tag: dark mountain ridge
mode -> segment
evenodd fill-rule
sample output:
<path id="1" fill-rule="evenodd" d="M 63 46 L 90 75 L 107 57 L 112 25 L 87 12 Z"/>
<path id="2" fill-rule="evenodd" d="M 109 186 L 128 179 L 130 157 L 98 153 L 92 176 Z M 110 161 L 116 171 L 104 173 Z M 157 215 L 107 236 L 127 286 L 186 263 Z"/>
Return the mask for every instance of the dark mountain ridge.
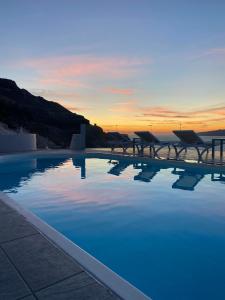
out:
<path id="1" fill-rule="evenodd" d="M 59 147 L 68 147 L 73 133 L 79 133 L 81 123 L 87 125 L 87 146 L 91 147 L 98 146 L 103 146 L 105 143 L 105 135 L 102 129 L 95 125 L 90 125 L 89 120 L 80 115 L 73 113 L 58 103 L 46 100 L 42 97 L 32 95 L 31 93 L 24 89 L 20 89 L 14 81 L 7 79 L 0 79 L 0 122 L 7 124 L 9 128 L 16 130 L 21 127 L 25 129 L 29 132 L 38 134 L 39 137 L 43 137 L 49 142 Z"/>
<path id="2" fill-rule="evenodd" d="M 203 132 L 198 133 L 203 136 L 225 136 L 225 129 L 220 129 L 216 130 Z"/>

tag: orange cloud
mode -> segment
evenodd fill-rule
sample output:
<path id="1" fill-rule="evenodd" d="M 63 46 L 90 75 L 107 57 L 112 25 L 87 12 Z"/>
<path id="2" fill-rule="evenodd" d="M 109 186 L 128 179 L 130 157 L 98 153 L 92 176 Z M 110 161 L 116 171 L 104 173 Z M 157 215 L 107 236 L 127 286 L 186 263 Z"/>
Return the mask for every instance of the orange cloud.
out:
<path id="1" fill-rule="evenodd" d="M 151 126 L 154 126 L 154 130 L 161 131 L 169 131 L 182 125 L 182 128 L 200 130 L 204 130 L 205 127 L 209 127 L 214 129 L 217 127 L 225 127 L 225 118 L 223 117 L 225 114 L 225 105 L 219 105 L 212 107 L 206 107 L 205 109 L 191 110 L 180 110 L 169 108 L 165 106 L 141 106 L 137 100 L 130 100 L 128 101 L 115 103 L 110 110 L 117 114 L 121 121 L 122 128 L 125 128 L 125 123 L 128 119 L 132 124 L 131 128 L 145 128 L 151 124 Z M 118 120 L 116 124 L 119 124 Z"/>
<path id="2" fill-rule="evenodd" d="M 142 113 L 138 116 L 141 117 L 151 116 L 156 117 L 160 117 L 164 118 L 165 117 L 182 118 L 186 119 L 190 118 L 194 118 L 203 116 L 208 117 L 206 116 L 219 115 L 225 115 L 225 105 L 220 105 L 222 106 L 219 106 L 207 108 L 200 110 L 188 110 L 190 111 L 173 110 L 166 107 L 142 107 L 141 109 Z"/>
<path id="3" fill-rule="evenodd" d="M 145 116 L 161 117 L 163 118 L 167 116 L 167 117 L 180 118 L 189 118 L 190 116 L 184 114 L 183 112 L 175 110 L 169 109 L 170 108 L 159 106 L 161 107 L 146 107 L 142 108 L 143 114 L 142 112 L 142 116 L 147 117 Z"/>
<path id="4" fill-rule="evenodd" d="M 208 113 L 212 114 L 225 115 L 225 105 L 219 105 L 221 106 L 216 106 L 200 110 L 198 110 L 192 113 L 199 115 L 204 114 L 210 114 Z"/>

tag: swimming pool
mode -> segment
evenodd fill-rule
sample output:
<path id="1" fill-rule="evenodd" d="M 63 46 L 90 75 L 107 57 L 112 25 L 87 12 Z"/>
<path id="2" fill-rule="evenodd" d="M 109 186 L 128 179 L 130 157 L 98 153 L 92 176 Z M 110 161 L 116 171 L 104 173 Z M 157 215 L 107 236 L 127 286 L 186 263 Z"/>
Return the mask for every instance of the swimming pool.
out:
<path id="1" fill-rule="evenodd" d="M 89 253 L 155 300 L 168 299 L 225 299 L 225 182 L 225 173 L 208 169 L 184 168 L 163 164 L 159 162 L 152 163 L 134 162 L 124 159 L 118 160 L 78 157 L 44 157 L 40 158 L 30 157 L 2 162 L 0 170 L 0 190 L 7 193 L 20 204 L 27 208 Z"/>

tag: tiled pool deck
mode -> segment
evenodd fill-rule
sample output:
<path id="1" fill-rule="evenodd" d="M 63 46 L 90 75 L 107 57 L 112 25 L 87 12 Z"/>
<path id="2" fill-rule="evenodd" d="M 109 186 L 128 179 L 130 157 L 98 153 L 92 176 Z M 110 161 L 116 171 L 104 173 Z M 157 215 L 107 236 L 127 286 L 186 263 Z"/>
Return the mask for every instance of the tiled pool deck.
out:
<path id="1" fill-rule="evenodd" d="M 90 276 L 76 261 L 65 253 L 43 235 L 20 214 L 0 200 L 0 299 L 5 300 L 26 299 L 24 300 L 41 299 L 72 299 L 76 300 L 89 299 L 120 300 L 113 292 Z"/>

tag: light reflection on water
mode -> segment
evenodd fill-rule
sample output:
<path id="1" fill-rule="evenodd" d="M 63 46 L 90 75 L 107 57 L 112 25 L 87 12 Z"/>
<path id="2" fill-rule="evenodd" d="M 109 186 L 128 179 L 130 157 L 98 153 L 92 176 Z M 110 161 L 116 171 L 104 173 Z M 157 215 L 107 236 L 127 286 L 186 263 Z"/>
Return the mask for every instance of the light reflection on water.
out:
<path id="1" fill-rule="evenodd" d="M 208 171 L 203 172 L 198 169 L 168 168 L 158 162 L 154 164 L 130 163 L 124 160 L 119 161 L 100 159 L 66 158 L 47 158 L 37 159 L 33 158 L 9 163 L 2 163 L 0 170 L 0 189 L 6 192 L 23 206 L 28 208 L 48 223 L 143 291 L 154 299 L 225 299 L 225 199 L 224 194 L 225 173 Z"/>

